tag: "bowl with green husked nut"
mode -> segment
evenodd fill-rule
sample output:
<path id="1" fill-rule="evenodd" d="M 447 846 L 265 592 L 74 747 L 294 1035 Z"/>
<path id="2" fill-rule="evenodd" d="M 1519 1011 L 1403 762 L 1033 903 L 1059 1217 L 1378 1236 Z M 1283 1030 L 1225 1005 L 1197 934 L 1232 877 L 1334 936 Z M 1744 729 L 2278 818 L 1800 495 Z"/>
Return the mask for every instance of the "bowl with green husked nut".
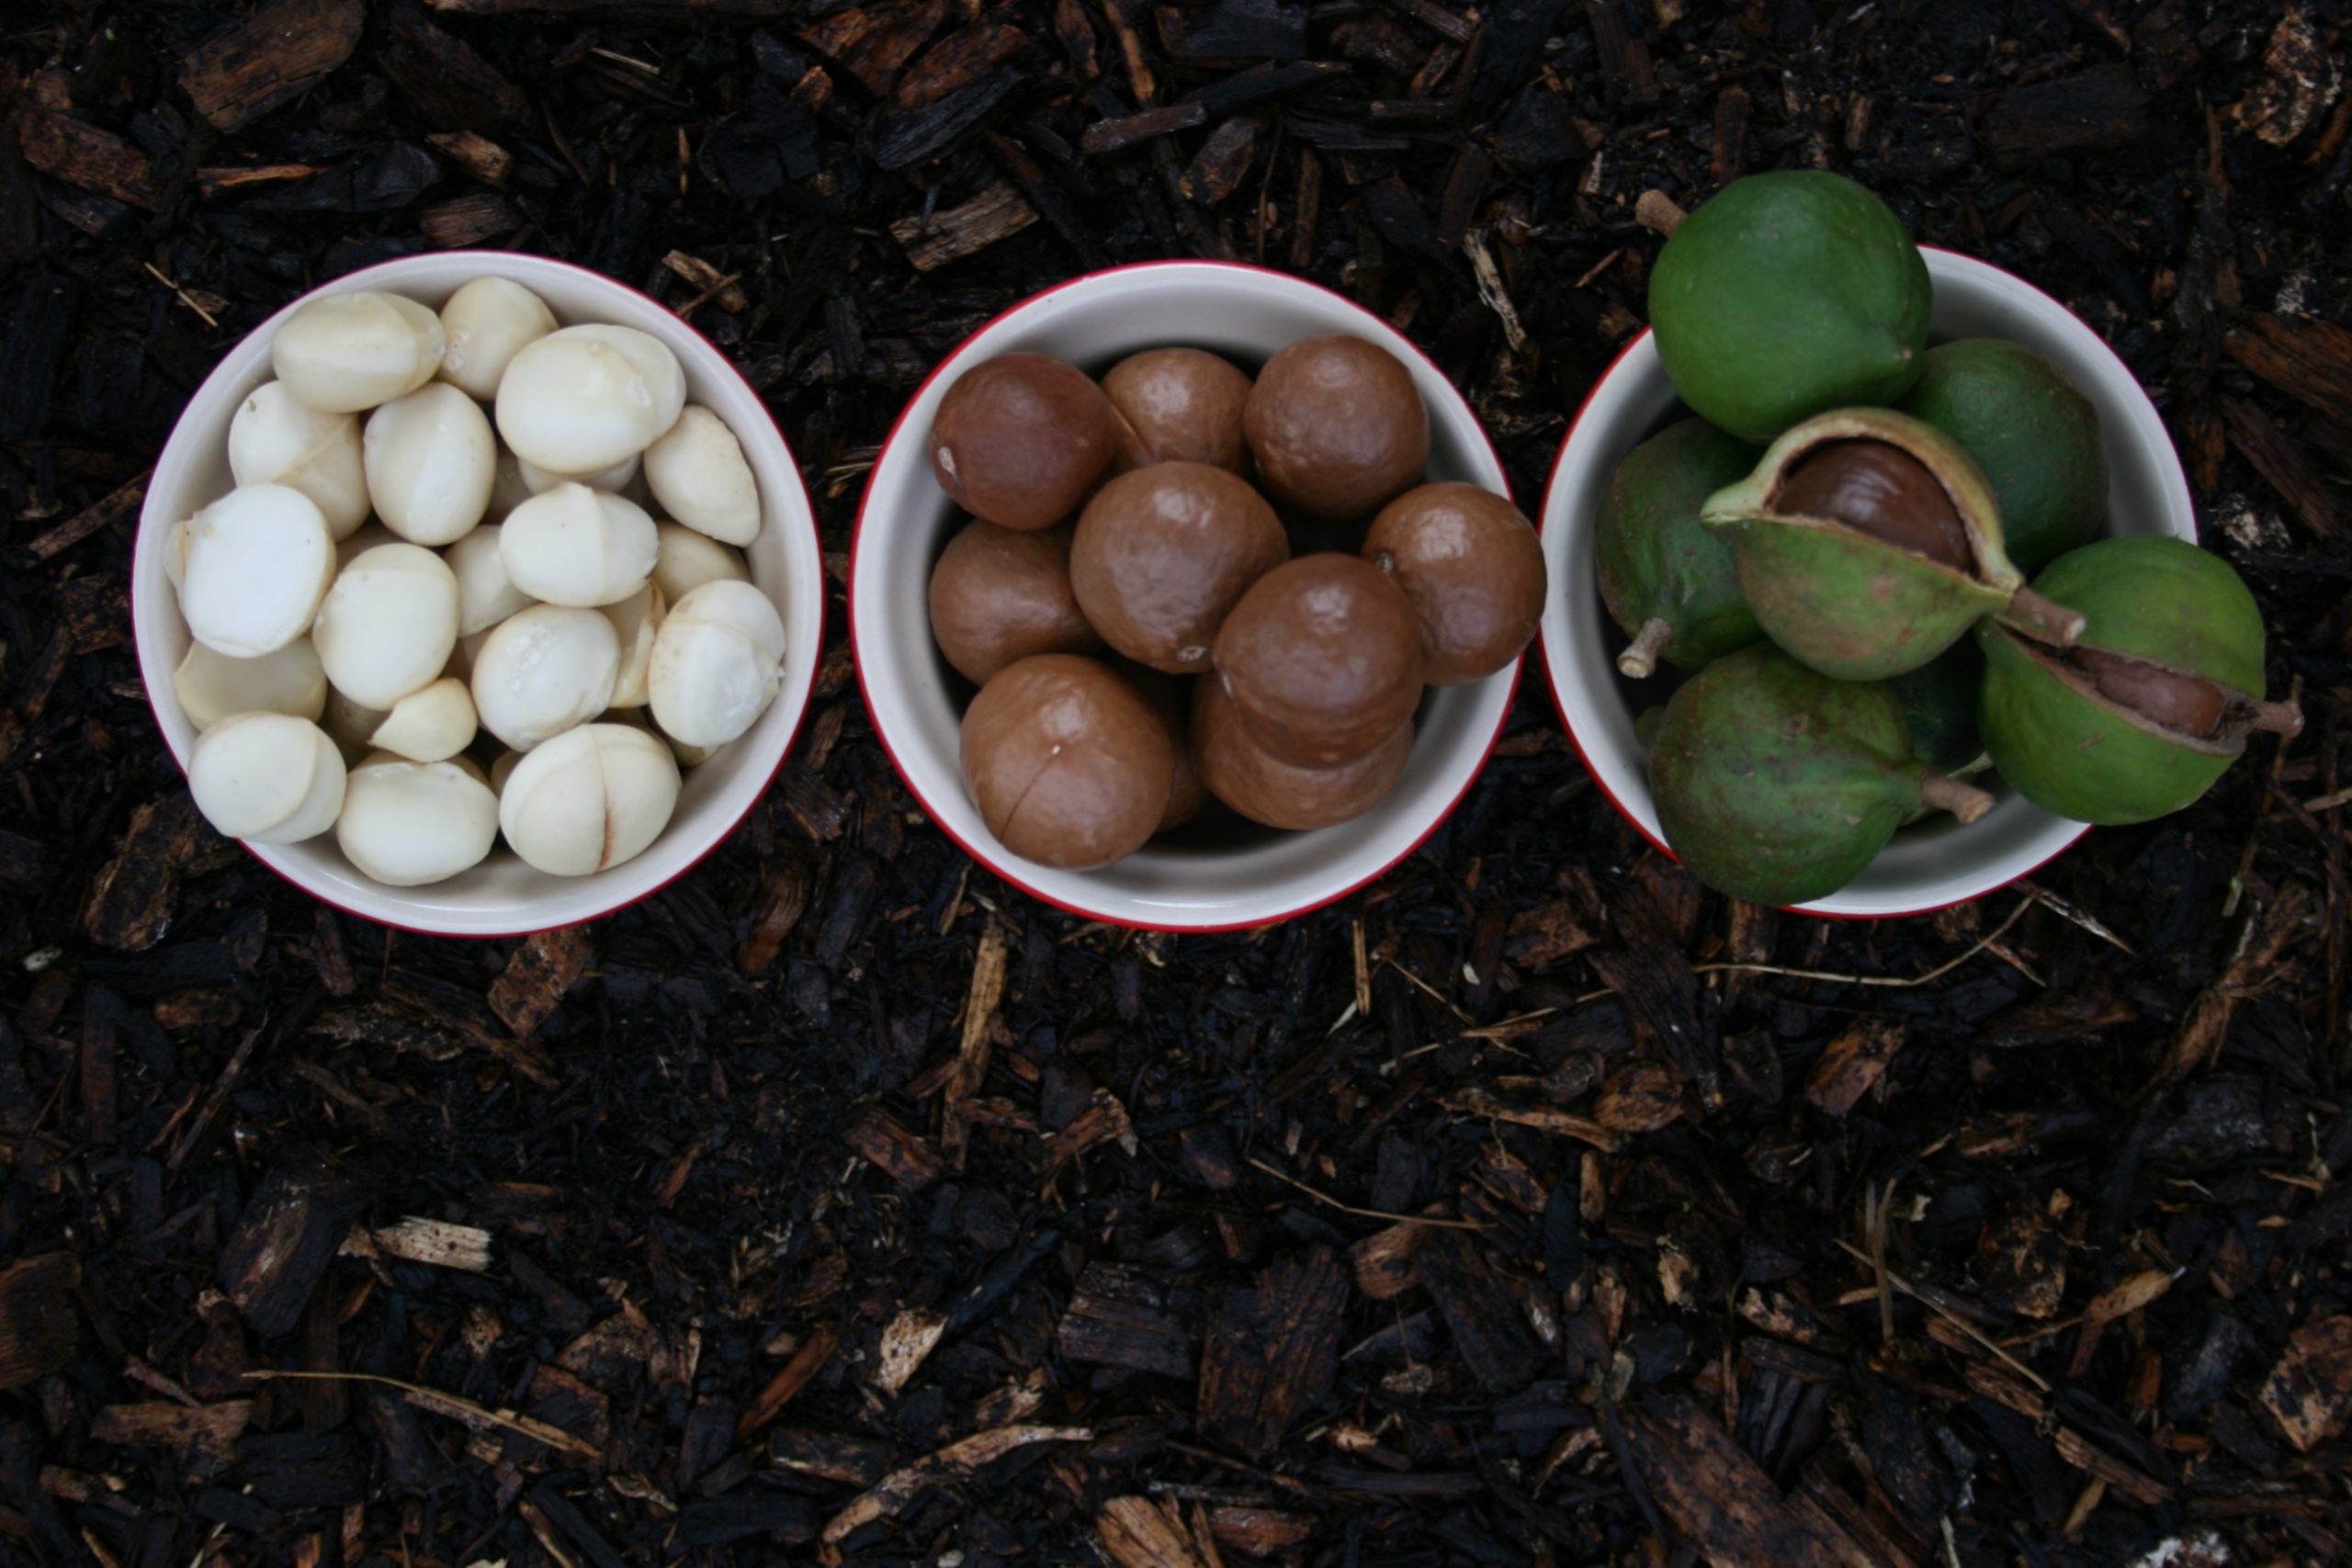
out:
<path id="1" fill-rule="evenodd" d="M 2299 728 L 2292 705 L 2266 701 L 2266 632 L 2252 595 L 2223 558 L 2197 547 L 2193 501 L 2160 415 L 2124 363 L 2063 303 L 1984 261 L 1914 244 L 1894 214 L 1865 188 L 1834 173 L 1791 171 L 1736 180 L 1679 222 L 1651 272 L 1651 327 L 1625 345 L 1573 419 L 1546 490 L 1541 532 L 1552 588 L 1540 630 L 1549 685 L 1568 732 L 1601 789 L 1635 829 L 1724 895 L 1835 917 L 1911 915 L 1978 897 L 2033 872 L 2098 825 L 2143 822 L 2196 801 L 2259 734 Z"/>

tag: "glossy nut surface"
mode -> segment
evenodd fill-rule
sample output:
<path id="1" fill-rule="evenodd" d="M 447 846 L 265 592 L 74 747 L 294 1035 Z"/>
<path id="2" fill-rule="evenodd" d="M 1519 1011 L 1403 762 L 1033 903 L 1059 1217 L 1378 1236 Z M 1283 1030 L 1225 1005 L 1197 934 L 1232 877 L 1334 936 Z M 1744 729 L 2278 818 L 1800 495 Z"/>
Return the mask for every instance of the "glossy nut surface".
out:
<path id="1" fill-rule="evenodd" d="M 1106 642 L 1131 659 L 1172 673 L 1198 673 L 1209 669 L 1211 646 L 1227 614 L 1253 582 L 1288 558 L 1287 538 L 1271 506 L 1247 482 L 1226 470 L 1195 461 L 1159 463 L 1118 476 L 1100 490 L 1080 516 L 1070 554 L 1070 578 L 1079 606 Z"/>
<path id="2" fill-rule="evenodd" d="M 1245 431 L 1265 491 L 1276 501 L 1322 518 L 1366 516 L 1419 479 L 1429 453 L 1429 417 L 1410 372 L 1393 355 L 1361 338 L 1336 334 L 1299 340 L 1278 351 L 1261 370 L 1245 406 Z"/>
<path id="3" fill-rule="evenodd" d="M 1546 570 L 1534 529 L 1510 501 L 1475 485 L 1449 482 L 1419 486 L 1387 504 L 1375 519 L 1362 547 L 1364 558 L 1391 576 L 1411 604 L 1419 622 L 1425 658 L 1424 681 L 1432 685 L 1453 685 L 1481 679 L 1511 662 L 1532 638 L 1545 601 Z"/>
<path id="4" fill-rule="evenodd" d="M 1219 682 L 1197 682 L 1192 709 L 1188 748 L 1203 785 L 1232 809 L 1262 825 L 1282 829 L 1308 829 L 1336 825 L 1363 815 L 1385 797 L 1402 773 L 1410 754 L 1414 732 L 1409 719 L 1357 759 L 1327 767 L 1306 769 L 1284 761 L 1260 746 Z"/>
<path id="5" fill-rule="evenodd" d="M 1173 778 L 1173 749 L 1166 723 L 1136 690 L 1099 660 L 1051 653 L 1022 660 L 1001 671 L 979 692 L 962 720 L 960 746 L 963 783 L 987 827 L 1012 852 L 1045 865 L 1089 870 L 1116 861 L 1144 844 L 1162 818 Z"/>
<path id="6" fill-rule="evenodd" d="M 939 403 L 930 432 L 929 453 L 934 476 L 944 491 L 964 510 L 1002 526 L 1025 529 L 1046 527 L 1070 517 L 1109 468 L 1116 446 L 1115 422 L 1108 401 L 1091 379 L 1064 361 L 1035 353 L 1012 353 L 978 364 L 949 388 Z"/>
<path id="7" fill-rule="evenodd" d="M 1411 604 L 1388 576 L 1360 558 L 1329 553 L 1301 558 L 1272 570 L 1245 593 L 1221 627 L 1215 648 L 1216 674 L 1238 705 L 1250 732 L 1267 751 L 1297 766 L 1325 767 L 1363 756 L 1410 718 L 1422 693 L 1424 662 L 1419 627 Z"/>
<path id="8" fill-rule="evenodd" d="M 1122 471 L 1160 462 L 1182 460 L 1204 463 L 1239 473 L 1250 469 L 1250 461 L 1243 427 L 1243 412 L 1252 382 L 1247 374 L 1218 355 L 1182 346 L 1150 349 L 1127 356 L 1102 377 L 1101 388 L 1119 418 L 1116 468 Z"/>
<path id="9" fill-rule="evenodd" d="M 1070 574 L 1071 529 L 1063 526 L 1033 531 L 1009 529 L 976 518 L 950 539 L 933 568 L 928 588 L 929 615 L 934 640 L 951 666 L 976 684 L 983 684 L 1004 666 L 1032 655 L 1053 652 L 1085 653 L 1099 648 L 1102 639 L 1080 608 L 1073 592 Z"/>

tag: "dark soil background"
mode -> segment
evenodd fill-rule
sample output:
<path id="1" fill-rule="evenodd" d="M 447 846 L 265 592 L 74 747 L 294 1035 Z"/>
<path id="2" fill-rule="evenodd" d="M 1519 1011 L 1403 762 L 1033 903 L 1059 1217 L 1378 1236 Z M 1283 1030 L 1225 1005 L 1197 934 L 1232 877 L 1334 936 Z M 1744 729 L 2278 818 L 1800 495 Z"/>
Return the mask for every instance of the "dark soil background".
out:
<path id="1" fill-rule="evenodd" d="M 2345 884 L 2352 152 L 2341 11 L 2243 0 L 1491 0 L 786 4 L 784 0 L 279 0 L 270 6 L 17 0 L 0 32 L 0 1557 L 48 1563 L 1017 1563 L 2198 1565 L 2342 1562 L 2352 1541 Z M 2272 694 L 2299 689 L 2310 721 L 2173 819 L 2094 835 L 2029 884 L 1929 919 L 1838 924 L 1724 904 L 1645 848 L 1589 784 L 1532 678 L 1479 785 L 1421 852 L 1346 905 L 1261 932 L 1175 941 L 1081 924 L 999 886 L 922 819 L 873 741 L 838 633 L 797 756 L 755 817 L 683 883 L 585 931 L 515 942 L 432 942 L 333 915 L 202 828 L 143 705 L 123 594 L 142 479 L 185 397 L 243 331 L 316 281 L 379 258 L 465 243 L 568 256 L 673 302 L 762 387 L 818 498 L 836 597 L 863 466 L 927 367 L 989 313 L 1068 275 L 1139 257 L 1230 255 L 1314 276 L 1401 324 L 1474 394 L 1532 511 L 1569 410 L 1638 322 L 1657 237 L 1634 220 L 1645 190 L 1690 205 L 1743 169 L 1840 168 L 1880 189 L 1921 239 L 1991 258 L 2065 299 L 2129 360 L 2173 423 L 2209 526 L 2270 616 Z"/>

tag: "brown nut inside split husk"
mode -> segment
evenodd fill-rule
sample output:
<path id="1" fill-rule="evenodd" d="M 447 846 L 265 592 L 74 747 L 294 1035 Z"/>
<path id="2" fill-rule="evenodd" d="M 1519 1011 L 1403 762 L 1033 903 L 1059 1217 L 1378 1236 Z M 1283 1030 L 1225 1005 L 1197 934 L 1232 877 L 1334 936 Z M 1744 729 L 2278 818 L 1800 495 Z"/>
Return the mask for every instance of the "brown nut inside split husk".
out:
<path id="1" fill-rule="evenodd" d="M 1470 483 L 1442 482 L 1419 486 L 1392 502 L 1379 513 L 1363 544 L 1363 556 L 1395 580 L 1411 604 L 1419 622 L 1425 658 L 1424 679 L 1430 685 L 1452 685 L 1480 680 L 1510 663 L 1533 637 L 1545 599 L 1546 568 L 1532 525 L 1509 500 Z"/>
<path id="2" fill-rule="evenodd" d="M 1013 530 L 975 519 L 952 537 L 933 567 L 927 593 L 933 638 L 952 667 L 976 684 L 984 684 L 999 671 L 1020 659 L 1046 652 L 1085 653 L 1100 647 L 1101 638 L 1080 608 L 1070 583 L 1071 528 L 1064 526 L 1035 531 Z"/>
<path id="3" fill-rule="evenodd" d="M 1328 767 L 1304 769 L 1269 753 L 1258 741 L 1219 682 L 1203 679 L 1194 691 L 1190 737 L 1192 752 L 1207 790 L 1241 815 L 1270 828 L 1298 830 L 1331 826 L 1355 818 L 1377 805 L 1394 787 L 1409 760 L 1414 732 L 1409 718 L 1360 757 Z"/>
<path id="4" fill-rule="evenodd" d="M 1362 757 L 1409 719 L 1422 694 L 1424 660 L 1419 630 L 1411 604 L 1389 577 L 1360 558 L 1334 554 L 1304 557 L 1271 570 L 1248 591 L 1225 619 L 1213 651 L 1217 674 L 1258 743 L 1271 754 L 1297 767 L 1327 767 Z"/>
<path id="5" fill-rule="evenodd" d="M 1116 421 L 1109 403 L 1092 379 L 1064 361 L 1035 353 L 1011 353 L 983 361 L 964 373 L 942 396 L 930 431 L 929 452 L 934 475 L 947 495 L 968 513 L 1001 525 L 1019 529 L 1043 528 L 1070 518 L 1109 468 L 1116 448 Z"/>
<path id="6" fill-rule="evenodd" d="M 1287 541 L 1273 511 L 1246 481 L 1223 469 L 1194 461 L 1153 464 L 1114 478 L 1090 501 L 1078 524 L 1070 557 L 1070 578 L 1078 604 L 1109 645 L 1128 657 L 1173 674 L 1207 671 L 1212 642 L 1227 614 L 1249 586 L 1288 557 Z"/>
<path id="7" fill-rule="evenodd" d="M 1145 350 L 1122 360 L 1102 378 L 1101 388 L 1118 417 L 1117 472 L 1177 460 L 1203 463 L 1238 473 L 1250 472 L 1250 459 L 1241 423 L 1251 383 L 1249 375 L 1217 355 L 1187 346 Z"/>
<path id="8" fill-rule="evenodd" d="M 1344 518 L 1367 515 L 1420 479 L 1429 451 L 1428 412 L 1409 370 L 1394 355 L 1362 338 L 1337 334 L 1298 340 L 1274 354 L 1261 370 L 1245 406 L 1244 426 L 1262 484 L 1272 499 L 1317 517 Z"/>
<path id="9" fill-rule="evenodd" d="M 966 713 L 961 728 L 961 767 L 966 789 L 990 831 L 1014 854 L 1057 869 L 1088 870 L 1110 863 L 1138 849 L 1158 828 L 1166 807 L 1174 773 L 1174 750 L 1165 720 L 1137 691 L 1100 660 L 1048 653 L 1008 665 L 983 687 Z"/>
<path id="10" fill-rule="evenodd" d="M 1976 555 L 1966 528 L 1943 485 L 1923 462 L 1887 441 L 1842 439 L 1814 449 L 1783 479 L 1774 505 L 1781 513 L 1832 519 L 1927 558 L 1965 571 L 1973 566 Z"/>

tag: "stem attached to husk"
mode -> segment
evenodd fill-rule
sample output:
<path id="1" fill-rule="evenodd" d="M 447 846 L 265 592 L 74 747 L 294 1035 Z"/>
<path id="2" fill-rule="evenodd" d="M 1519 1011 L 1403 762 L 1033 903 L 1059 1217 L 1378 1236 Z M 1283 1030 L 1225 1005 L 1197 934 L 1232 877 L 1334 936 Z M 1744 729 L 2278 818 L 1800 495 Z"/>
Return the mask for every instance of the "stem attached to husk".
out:
<path id="1" fill-rule="evenodd" d="M 2303 718 L 2298 704 L 2290 700 L 2287 702 L 2261 702 L 2256 704 L 2247 727 L 2250 730 L 2272 733 L 2287 738 L 2300 734 L 2303 727 Z"/>
<path id="2" fill-rule="evenodd" d="M 1984 816 L 1995 804 L 1994 797 L 1985 792 L 1952 778 L 1930 773 L 1920 782 L 1920 798 L 1928 807 L 1950 812 L 1964 824 L 1972 823 Z"/>
<path id="3" fill-rule="evenodd" d="M 1660 190 L 1653 188 L 1643 192 L 1636 201 L 1634 214 L 1636 223 L 1668 237 L 1687 216 L 1686 211 Z"/>
<path id="4" fill-rule="evenodd" d="M 2038 593 L 2030 588 L 2020 588 L 2013 594 L 2003 618 L 2018 631 L 2040 641 L 2061 647 L 2072 647 L 2087 625 L 2084 615 Z"/>
<path id="5" fill-rule="evenodd" d="M 1631 644 L 1617 657 L 1617 666 L 1622 673 L 1630 679 L 1645 679 L 1654 673 L 1657 657 L 1675 633 L 1672 624 L 1663 618 L 1652 616 L 1644 622 Z"/>

